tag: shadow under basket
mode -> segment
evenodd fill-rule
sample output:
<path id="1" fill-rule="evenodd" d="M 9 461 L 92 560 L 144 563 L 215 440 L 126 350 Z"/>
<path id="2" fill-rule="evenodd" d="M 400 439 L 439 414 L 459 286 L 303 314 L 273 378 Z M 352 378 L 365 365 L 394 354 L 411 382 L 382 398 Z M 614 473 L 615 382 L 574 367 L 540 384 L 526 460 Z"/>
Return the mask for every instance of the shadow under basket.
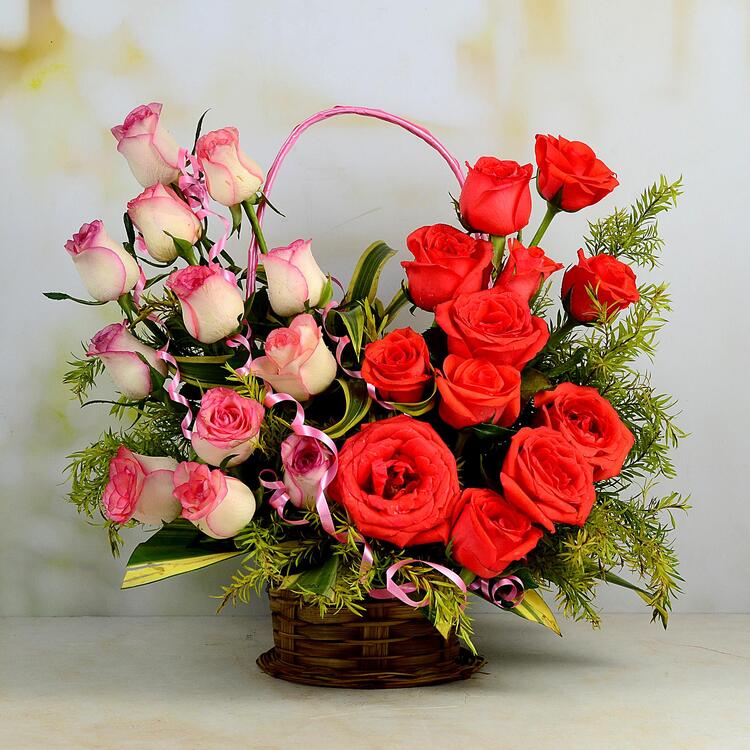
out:
<path id="1" fill-rule="evenodd" d="M 462 647 L 454 634 L 445 640 L 421 612 L 396 601 L 364 601 L 365 612 L 360 616 L 345 609 L 321 615 L 318 606 L 305 604 L 299 596 L 284 590 L 270 590 L 269 595 L 275 646 L 256 660 L 261 670 L 273 677 L 305 685 L 361 689 L 393 688 L 425 686 L 467 679 L 485 664 L 485 660 Z"/>

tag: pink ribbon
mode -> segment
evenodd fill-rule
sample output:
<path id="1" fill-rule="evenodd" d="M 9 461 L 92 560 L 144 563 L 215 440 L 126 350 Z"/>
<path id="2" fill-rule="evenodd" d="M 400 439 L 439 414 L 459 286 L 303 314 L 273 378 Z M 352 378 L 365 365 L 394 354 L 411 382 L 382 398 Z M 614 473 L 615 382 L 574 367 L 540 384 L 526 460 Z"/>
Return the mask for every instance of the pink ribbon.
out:
<path id="1" fill-rule="evenodd" d="M 390 565 L 386 572 L 386 589 L 375 589 L 368 592 L 371 598 L 380 600 L 395 598 L 407 605 L 416 608 L 424 607 L 430 604 L 428 591 L 422 600 L 416 601 L 407 595 L 416 591 L 416 586 L 411 583 L 397 584 L 394 580 L 395 573 L 405 565 L 414 563 L 427 566 L 441 573 L 458 587 L 462 592 L 467 593 L 467 588 L 465 583 L 456 572 L 440 564 L 427 561 L 409 558 Z"/>
<path id="2" fill-rule="evenodd" d="M 181 380 L 179 368 L 175 359 L 167 350 L 170 343 L 168 339 L 164 346 L 156 352 L 158 358 L 164 361 L 173 367 L 175 371 L 174 375 L 165 382 L 165 388 L 170 398 L 175 402 L 185 407 L 187 412 L 181 423 L 181 428 L 184 436 L 187 440 L 191 440 L 192 434 L 191 428 L 192 418 L 192 410 L 188 401 L 180 392 L 183 384 Z"/>
<path id="3" fill-rule="evenodd" d="M 133 289 L 133 300 L 136 307 L 140 307 L 141 297 L 146 285 L 146 278 L 143 270 L 139 265 L 139 278 Z M 139 234 L 138 240 L 139 238 L 143 244 L 142 239 Z"/>
<path id="4" fill-rule="evenodd" d="M 490 581 L 486 579 L 479 579 L 474 581 L 469 587 L 469 589 L 479 594 L 485 599 L 496 606 L 504 608 L 511 608 L 518 605 L 523 599 L 525 595 L 525 589 L 522 580 L 517 576 L 510 576 Z"/>
<path id="5" fill-rule="evenodd" d="M 245 364 L 235 371 L 240 375 L 248 375 L 250 372 L 250 366 L 252 362 L 252 353 L 250 341 L 252 334 L 252 330 L 248 323 L 245 335 L 238 333 L 228 338 L 225 342 L 228 347 L 235 349 L 243 348 L 249 353 Z"/>
<path id="6" fill-rule="evenodd" d="M 262 486 L 267 489 L 274 491 L 268 502 L 273 509 L 277 512 L 280 518 L 291 525 L 305 525 L 309 522 L 305 519 L 293 520 L 286 517 L 284 513 L 285 508 L 290 499 L 287 489 L 283 481 L 279 480 L 275 472 L 270 469 L 264 469 L 259 474 L 259 480 Z"/>

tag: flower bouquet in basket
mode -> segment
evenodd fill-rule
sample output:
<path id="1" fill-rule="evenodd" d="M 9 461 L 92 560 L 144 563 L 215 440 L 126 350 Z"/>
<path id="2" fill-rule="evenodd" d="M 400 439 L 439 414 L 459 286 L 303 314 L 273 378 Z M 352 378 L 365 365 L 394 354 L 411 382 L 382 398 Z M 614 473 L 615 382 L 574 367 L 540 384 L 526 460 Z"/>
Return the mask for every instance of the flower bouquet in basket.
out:
<path id="1" fill-rule="evenodd" d="M 663 244 L 657 232 L 657 215 L 675 205 L 681 184 L 661 178 L 628 209 L 591 221 L 576 263 L 565 270 L 543 240 L 552 218 L 595 205 L 619 184 L 614 174 L 585 143 L 538 134 L 534 165 L 482 156 L 465 174 L 459 162 L 424 128 L 379 110 L 337 106 L 298 124 L 266 175 L 241 149 L 236 128 L 199 133 L 191 150 L 179 146 L 161 123 L 161 104 L 136 107 L 112 132 L 143 192 L 126 205 L 123 242 L 113 239 L 100 220 L 85 224 L 65 245 L 93 301 L 54 292 L 46 296 L 92 304 L 113 303 L 113 322 L 92 336 L 83 356 L 74 358 L 65 379 L 81 402 L 105 370 L 119 395 L 104 402 L 124 426 L 71 456 L 71 500 L 87 518 L 102 518 L 115 554 L 122 544 L 121 529 L 142 525 L 154 532 L 130 556 L 122 588 L 138 586 L 236 557 L 241 566 L 223 590 L 222 605 L 268 589 L 276 647 L 258 660 L 274 676 L 308 683 L 367 687 L 427 684 L 468 676 L 484 663 L 471 646 L 470 594 L 560 633 L 544 595 L 551 590 L 564 614 L 599 624 L 593 596 L 602 581 L 625 587 L 639 595 L 664 624 L 680 580 L 670 540 L 673 510 L 687 507 L 680 494 L 653 495 L 654 479 L 675 474 L 668 454 L 682 434 L 673 421 L 674 400 L 655 391 L 639 363 L 651 356 L 669 304 L 666 284 L 638 283 L 633 267 L 653 269 Z M 380 271 L 396 251 L 380 241 L 364 250 L 346 286 L 318 267 L 310 240 L 278 246 L 262 233 L 262 218 L 279 166 L 304 129 L 339 113 L 375 117 L 403 127 L 436 149 L 458 179 L 457 222 L 420 227 L 406 237 L 405 283 L 388 302 L 377 296 Z M 407 306 L 434 314 L 431 326 L 420 332 L 397 320 Z M 538 230 L 529 232 L 533 182 L 547 209 Z M 250 244 L 246 260 L 232 257 L 227 245 L 234 234 Z"/>

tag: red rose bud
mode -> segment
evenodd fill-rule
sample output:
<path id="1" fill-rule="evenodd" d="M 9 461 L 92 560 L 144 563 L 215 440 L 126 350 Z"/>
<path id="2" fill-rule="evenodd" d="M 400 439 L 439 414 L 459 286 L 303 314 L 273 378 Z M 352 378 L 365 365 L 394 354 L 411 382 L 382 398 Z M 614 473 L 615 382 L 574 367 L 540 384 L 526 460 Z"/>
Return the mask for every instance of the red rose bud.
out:
<path id="1" fill-rule="evenodd" d="M 582 526 L 588 517 L 595 500 L 595 492 L 591 467 L 577 447 L 558 432 L 548 427 L 524 427 L 513 436 L 502 467 L 501 480 L 506 499 L 533 522 L 553 532 L 555 523 L 560 523 Z"/>
<path id="2" fill-rule="evenodd" d="M 558 431 L 569 441 L 575 444 L 593 469 L 593 481 L 599 481 L 617 476 L 620 472 L 624 462 L 634 443 L 634 436 L 622 422 L 617 412 L 607 400 L 601 396 L 595 388 L 580 386 L 568 382 L 558 385 L 555 389 L 535 394 L 534 404 L 539 410 L 535 420 L 536 424 L 548 426 Z"/>
<path id="3" fill-rule="evenodd" d="M 363 535 L 393 543 L 399 547 L 440 542 L 447 545 L 451 523 L 460 494 L 455 456 L 430 425 L 406 415 L 402 415 L 367 424 L 345 442 L 339 454 L 338 474 L 327 490 L 328 495 L 346 508 L 355 526 Z"/>
<path id="4" fill-rule="evenodd" d="M 489 489 L 466 488 L 461 495 L 458 515 L 452 530 L 452 557 L 459 563 L 480 577 L 493 578 L 505 570 L 509 564 L 521 558 L 536 546 L 543 533 L 541 529 L 532 526 L 528 518 L 514 508 L 500 495 Z"/>
<path id="5" fill-rule="evenodd" d="M 628 265 L 609 255 L 601 254 L 586 258 L 583 249 L 578 249 L 579 263 L 567 270 L 562 280 L 562 297 L 565 308 L 572 317 L 581 322 L 590 322 L 598 319 L 599 312 L 590 295 L 592 291 L 599 304 L 605 307 L 608 314 L 624 309 L 640 299 L 635 275 Z"/>
<path id="6" fill-rule="evenodd" d="M 421 335 L 408 327 L 390 332 L 382 339 L 369 344 L 365 347 L 362 376 L 366 382 L 374 386 L 382 399 L 402 403 L 416 403 L 422 399 L 427 384 L 433 379 L 427 345 Z"/>
<path id="7" fill-rule="evenodd" d="M 493 249 L 490 242 L 472 237 L 444 223 L 415 229 L 407 238 L 407 247 L 416 260 L 402 262 L 408 279 L 410 296 L 415 305 L 425 310 L 434 311 L 436 305 L 451 299 L 460 293 L 477 291 L 488 288 L 492 266 Z"/>
<path id="8" fill-rule="evenodd" d="M 553 273 L 563 268 L 563 265 L 555 262 L 546 256 L 542 248 L 533 246 L 528 248 L 514 238 L 510 238 L 507 243 L 509 256 L 493 288 L 512 291 L 528 301 L 538 292 L 542 284 Z"/>
<path id="9" fill-rule="evenodd" d="M 497 365 L 485 360 L 475 359 L 466 359 L 453 355 L 447 355 L 443 365 L 443 374 L 438 377 L 437 386 L 441 396 L 439 411 L 440 418 L 449 425 L 457 429 L 485 422 L 509 426 L 517 419 L 520 411 L 520 399 L 521 377 L 518 370 L 509 366 Z"/>
<path id="10" fill-rule="evenodd" d="M 459 204 L 460 213 L 466 223 L 475 230 L 492 235 L 505 236 L 518 231 L 528 224 L 531 211 L 531 197 L 529 183 L 533 173 L 532 164 L 522 166 L 515 161 L 498 159 L 491 157 L 482 157 L 476 163 L 473 168 L 469 167 L 468 174 L 460 195 Z"/>
<path id="11" fill-rule="evenodd" d="M 558 208 L 568 212 L 575 212 L 598 202 L 612 191 L 619 183 L 611 169 L 598 159 L 592 149 L 584 143 L 577 141 L 569 141 L 561 136 L 557 138 L 550 135 L 536 135 L 535 153 L 538 169 L 537 187 L 541 196 Z"/>

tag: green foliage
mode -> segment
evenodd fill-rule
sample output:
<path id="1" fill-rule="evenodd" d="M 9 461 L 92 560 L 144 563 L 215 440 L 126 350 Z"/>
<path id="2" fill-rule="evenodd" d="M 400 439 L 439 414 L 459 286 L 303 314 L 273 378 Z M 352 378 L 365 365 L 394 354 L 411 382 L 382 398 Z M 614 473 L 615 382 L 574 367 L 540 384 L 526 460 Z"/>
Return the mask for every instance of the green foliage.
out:
<path id="1" fill-rule="evenodd" d="M 377 241 L 368 247 L 361 256 L 355 269 L 344 302 L 348 302 L 367 299 L 371 302 L 375 301 L 380 275 L 385 264 L 396 252 L 382 241 Z"/>
<path id="2" fill-rule="evenodd" d="M 104 370 L 104 365 L 98 357 L 88 357 L 82 358 L 73 356 L 73 359 L 68 361 L 70 369 L 64 374 L 63 379 L 64 384 L 68 385 L 74 396 L 82 403 L 95 383 L 96 379 Z"/>

